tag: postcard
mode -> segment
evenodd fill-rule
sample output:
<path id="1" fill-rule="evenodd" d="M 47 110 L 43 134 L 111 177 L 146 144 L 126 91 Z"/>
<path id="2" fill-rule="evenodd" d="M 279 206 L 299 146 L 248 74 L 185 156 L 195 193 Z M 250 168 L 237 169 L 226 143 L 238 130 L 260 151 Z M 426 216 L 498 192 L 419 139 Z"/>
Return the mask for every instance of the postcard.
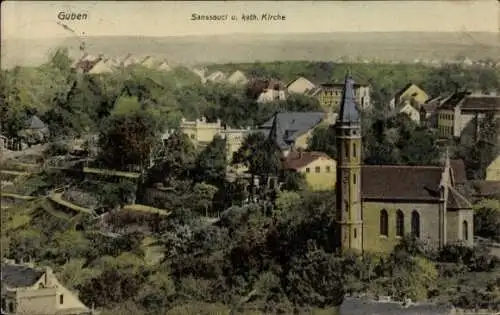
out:
<path id="1" fill-rule="evenodd" d="M 1 58 L 0 83 L 1 313 L 38 315 L 245 314 L 334 314 L 338 315 L 499 314 L 500 306 L 500 4 L 496 0 L 470 1 L 5 1 L 1 3 Z"/>

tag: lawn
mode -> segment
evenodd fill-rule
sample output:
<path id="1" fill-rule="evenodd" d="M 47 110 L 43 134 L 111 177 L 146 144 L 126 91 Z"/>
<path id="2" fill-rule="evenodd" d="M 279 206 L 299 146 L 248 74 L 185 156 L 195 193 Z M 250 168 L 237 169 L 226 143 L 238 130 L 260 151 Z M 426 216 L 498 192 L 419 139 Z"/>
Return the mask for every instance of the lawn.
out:
<path id="1" fill-rule="evenodd" d="M 129 205 L 125 205 L 123 209 L 125 210 L 149 213 L 155 213 L 164 216 L 168 216 L 172 212 L 162 209 L 160 209 L 144 205 L 136 204 L 131 204 Z"/>

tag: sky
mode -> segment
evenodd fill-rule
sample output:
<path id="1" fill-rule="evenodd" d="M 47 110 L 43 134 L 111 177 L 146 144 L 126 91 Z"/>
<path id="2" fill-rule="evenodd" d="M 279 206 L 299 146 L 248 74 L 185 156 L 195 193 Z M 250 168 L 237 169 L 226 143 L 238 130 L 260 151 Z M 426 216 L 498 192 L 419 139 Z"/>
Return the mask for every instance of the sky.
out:
<path id="1" fill-rule="evenodd" d="M 376 31 L 383 32 L 408 31 L 433 32 L 465 31 L 470 32 L 484 31 L 489 32 L 498 32 L 500 27 L 500 2 L 495 0 L 481 0 L 477 1 L 346 1 L 326 2 L 304 1 L 297 2 L 281 1 L 234 1 L 229 2 L 217 1 L 198 2 L 192 1 L 157 2 L 153 1 L 118 2 L 66 1 L 2 1 L 1 14 L 1 39 L 18 38 L 47 38 L 75 36 L 56 23 L 63 22 L 79 35 L 90 36 L 160 36 L 213 35 L 239 33 L 275 33 L 364 32 Z M 238 16 L 239 21 L 190 21 L 192 13 L 201 14 L 225 14 Z M 241 15 L 253 13 L 259 16 L 265 13 L 280 14 L 286 17 L 286 21 L 241 21 Z M 72 13 L 87 13 L 87 20 L 59 21 L 58 16 L 59 12 Z"/>

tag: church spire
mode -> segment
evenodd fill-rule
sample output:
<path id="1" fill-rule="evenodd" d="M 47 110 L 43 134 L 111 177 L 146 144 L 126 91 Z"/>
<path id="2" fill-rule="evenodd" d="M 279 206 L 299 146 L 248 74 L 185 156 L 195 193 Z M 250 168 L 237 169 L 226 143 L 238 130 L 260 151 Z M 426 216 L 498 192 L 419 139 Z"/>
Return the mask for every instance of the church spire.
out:
<path id="1" fill-rule="evenodd" d="M 349 71 L 346 76 L 343 90 L 342 97 L 340 112 L 339 117 L 339 122 L 349 124 L 355 123 L 359 123 L 360 119 L 359 113 L 357 109 L 355 96 L 354 91 L 354 81 L 351 77 Z"/>

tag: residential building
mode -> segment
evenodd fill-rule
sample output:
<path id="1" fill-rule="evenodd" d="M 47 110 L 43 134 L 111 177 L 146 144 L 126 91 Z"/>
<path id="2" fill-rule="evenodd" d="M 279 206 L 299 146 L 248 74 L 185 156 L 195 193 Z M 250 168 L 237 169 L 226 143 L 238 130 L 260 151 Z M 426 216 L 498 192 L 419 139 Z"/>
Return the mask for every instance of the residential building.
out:
<path id="1" fill-rule="evenodd" d="M 226 74 L 220 71 L 216 71 L 210 74 L 210 75 L 206 77 L 206 80 L 212 82 L 224 82 L 226 78 Z"/>
<path id="2" fill-rule="evenodd" d="M 70 315 L 81 315 L 94 313 L 78 299 L 77 295 L 69 290 L 60 283 L 50 268 L 38 269 L 31 266 L 13 264 L 12 262 L 3 262 L 1 268 L 2 291 L 1 295 L 2 310 L 8 314 L 51 315 L 61 314 Z"/>
<path id="3" fill-rule="evenodd" d="M 406 86 L 394 95 L 389 104 L 390 109 L 394 109 L 406 101 L 410 103 L 418 110 L 421 104 L 423 104 L 429 100 L 428 94 L 422 89 L 416 85 L 412 83 L 408 83 Z"/>
<path id="4" fill-rule="evenodd" d="M 247 83 L 248 81 L 247 77 L 245 75 L 242 71 L 238 70 L 235 71 L 235 72 L 230 75 L 227 79 L 227 82 L 231 84 L 238 85 L 243 85 Z"/>
<path id="5" fill-rule="evenodd" d="M 304 94 L 312 90 L 316 87 L 316 85 L 307 79 L 301 76 L 293 80 L 286 85 L 286 88 L 289 93 Z"/>
<path id="6" fill-rule="evenodd" d="M 168 62 L 164 61 L 160 63 L 157 69 L 158 70 L 168 72 L 166 71 L 171 71 L 172 69 L 172 68 L 169 64 Z"/>
<path id="7" fill-rule="evenodd" d="M 49 135 L 49 129 L 45 123 L 44 123 L 38 116 L 34 115 L 25 122 L 25 128 L 20 131 L 18 135 L 23 138 L 25 143 L 33 144 L 42 143 L 46 141 Z"/>
<path id="8" fill-rule="evenodd" d="M 226 140 L 226 149 L 228 160 L 231 161 L 234 154 L 242 145 L 248 135 L 255 131 L 248 127 L 246 129 L 242 129 L 222 128 L 219 133 L 222 138 Z"/>
<path id="9" fill-rule="evenodd" d="M 207 122 L 206 117 L 193 121 L 187 121 L 186 119 L 182 119 L 180 126 L 180 128 L 191 140 L 195 145 L 202 147 L 209 144 L 217 135 L 226 140 L 227 157 L 230 161 L 233 155 L 242 145 L 247 135 L 255 131 L 249 128 L 250 127 L 237 129 L 225 127 L 219 119 L 215 122 Z M 169 131 L 162 136 L 164 141 L 173 131 Z"/>
<path id="10" fill-rule="evenodd" d="M 312 135 L 313 129 L 322 124 L 329 124 L 334 123 L 335 115 L 321 112 L 282 112 L 276 114 L 259 128 L 266 136 L 273 137 L 285 156 L 291 151 L 300 149 L 307 150 L 308 140 Z"/>
<path id="11" fill-rule="evenodd" d="M 438 109 L 437 120 L 438 130 L 441 138 L 458 139 L 461 143 L 468 144 L 473 144 L 479 140 L 479 128 L 481 120 L 485 118 L 489 113 L 500 119 L 500 96 L 482 95 L 474 95 L 466 91 L 461 91 L 454 94 L 441 104 Z"/>
<path id="12" fill-rule="evenodd" d="M 421 104 L 419 112 L 420 116 L 420 123 L 430 128 L 437 128 L 437 110 L 442 103 L 446 100 L 447 96 L 439 96 L 428 100 L 422 104 Z"/>
<path id="13" fill-rule="evenodd" d="M 158 64 L 158 61 L 154 58 L 151 56 L 146 56 L 140 63 L 142 66 L 153 69 L 154 67 L 155 69 Z"/>
<path id="14" fill-rule="evenodd" d="M 295 171 L 304 174 L 308 186 L 313 190 L 329 190 L 335 188 L 336 176 L 336 161 L 325 153 L 321 152 L 294 151 L 288 154 L 284 162 L 284 168 L 286 169 Z"/>
<path id="15" fill-rule="evenodd" d="M 90 74 L 96 74 L 109 73 L 113 72 L 113 68 L 111 67 L 110 66 L 107 59 L 101 59 L 97 61 L 87 73 Z"/>
<path id="16" fill-rule="evenodd" d="M 94 58 L 90 56 L 86 56 L 86 57 L 81 59 L 76 62 L 73 68 L 73 70 L 77 72 L 78 73 L 87 73 L 93 69 L 95 65 L 101 62 L 102 58 L 100 57 Z"/>
<path id="17" fill-rule="evenodd" d="M 258 96 L 257 101 L 259 103 L 268 103 L 274 101 L 282 101 L 286 100 L 286 95 L 284 90 L 266 89 Z"/>
<path id="18" fill-rule="evenodd" d="M 338 112 L 342 98 L 343 84 L 341 83 L 325 83 L 314 89 L 309 91 L 307 94 L 311 96 L 316 97 L 319 101 L 321 106 L 325 111 L 329 111 Z M 358 105 L 362 110 L 371 108 L 371 88 L 369 84 L 354 83 L 354 91 L 356 99 Z"/>
<path id="19" fill-rule="evenodd" d="M 488 181 L 500 181 L 500 155 L 498 155 L 486 168 L 486 176 L 485 180 Z"/>
<path id="20" fill-rule="evenodd" d="M 256 101 L 260 103 L 266 103 L 276 101 L 281 101 L 286 100 L 287 94 L 286 89 L 283 83 L 277 80 L 272 79 L 270 80 L 257 80 L 259 85 L 264 85 L 264 88 L 262 89 L 259 88 L 257 96 Z"/>
<path id="21" fill-rule="evenodd" d="M 391 251 L 399 242 L 402 237 L 411 234 L 432 246 L 441 247 L 450 243 L 460 242 L 467 245 L 473 245 L 473 211 L 470 202 L 457 190 L 453 168 L 447 154 L 442 166 L 369 165 L 362 165 L 362 146 L 361 119 L 354 92 L 354 84 L 351 78 L 347 77 L 345 83 L 339 116 L 336 125 L 337 144 L 338 148 L 336 194 L 336 237 L 337 247 L 343 251 L 349 250 L 379 252 Z"/>
<path id="22" fill-rule="evenodd" d="M 205 78 L 206 72 L 207 70 L 204 68 L 195 68 L 191 69 L 191 71 L 198 76 L 199 76 L 203 84 L 204 83 L 206 82 L 206 76 Z"/>
<path id="23" fill-rule="evenodd" d="M 126 67 L 138 64 L 139 62 L 132 54 L 128 54 L 120 61 L 120 65 L 124 67 Z"/>
<path id="24" fill-rule="evenodd" d="M 419 110 L 412 105 L 409 100 L 406 100 L 394 108 L 389 115 L 390 116 L 394 116 L 400 114 L 404 114 L 408 116 L 411 120 L 419 124 L 420 122 L 420 114 Z"/>
<path id="25" fill-rule="evenodd" d="M 180 124 L 180 128 L 191 140 L 194 144 L 199 145 L 205 145 L 209 143 L 213 140 L 215 136 L 219 134 L 223 128 L 220 120 L 218 119 L 214 122 L 207 122 L 206 117 L 202 117 L 193 121 L 189 121 L 183 118 Z"/>

